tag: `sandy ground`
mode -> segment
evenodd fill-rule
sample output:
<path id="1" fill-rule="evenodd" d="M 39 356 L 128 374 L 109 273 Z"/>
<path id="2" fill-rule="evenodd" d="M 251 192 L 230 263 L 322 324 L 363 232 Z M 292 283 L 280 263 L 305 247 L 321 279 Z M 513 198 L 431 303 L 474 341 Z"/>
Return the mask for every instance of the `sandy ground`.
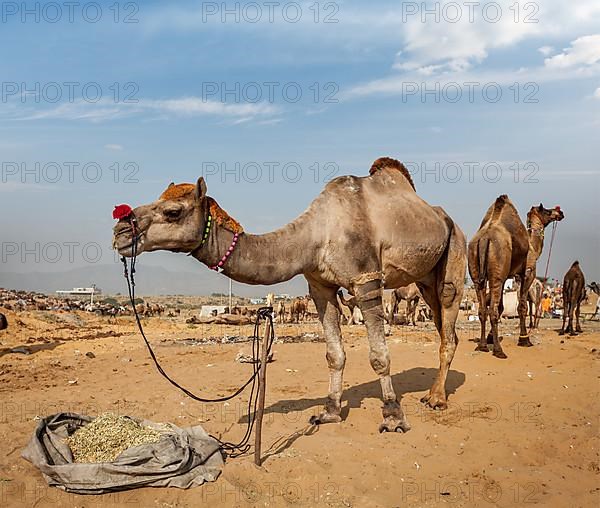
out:
<path id="1" fill-rule="evenodd" d="M 546 506 L 597 507 L 600 500 L 599 429 L 600 323 L 584 322 L 584 334 L 573 338 L 557 336 L 558 320 L 544 320 L 532 337 L 535 348 L 516 348 L 517 322 L 509 319 L 502 324 L 507 361 L 473 350 L 479 324 L 459 321 L 460 344 L 448 378 L 449 409 L 441 412 L 427 409 L 418 401 L 432 383 L 438 365 L 437 336 L 431 323 L 419 323 L 417 327 L 394 327 L 388 342 L 391 350 L 394 385 L 413 428 L 407 434 L 378 434 L 381 418 L 380 385 L 369 364 L 365 331 L 362 326 L 343 326 L 347 356 L 342 423 L 315 428 L 306 425 L 311 415 L 318 413 L 329 387 L 324 344 L 310 341 L 321 332 L 318 323 L 276 325 L 278 336 L 304 336 L 307 342 L 275 344 L 275 361 L 268 366 L 268 385 L 263 439 L 266 458 L 262 469 L 254 468 L 249 457 L 229 460 L 219 481 L 186 491 L 174 489 L 144 489 L 103 496 L 78 496 L 48 487 L 37 470 L 19 456 L 36 426 L 36 418 L 64 410 L 93 415 L 108 411 L 187 426 L 201 423 L 208 431 L 232 440 L 241 435 L 246 406 L 243 398 L 229 404 L 199 404 L 185 397 L 158 375 L 129 317 L 118 318 L 116 322 L 82 313 L 7 312 L 11 327 L 0 335 L 0 506 L 54 506 L 77 507 L 110 506 L 170 507 L 199 506 L 319 506 L 344 507 L 395 506 Z M 241 344 L 196 344 L 182 339 L 249 335 L 252 327 L 202 326 L 185 325 L 184 319 L 147 318 L 146 327 L 166 370 L 195 392 L 209 396 L 226 394 L 246 378 L 251 366 L 234 362 Z M 30 354 L 8 352 L 14 346 L 25 346 Z"/>

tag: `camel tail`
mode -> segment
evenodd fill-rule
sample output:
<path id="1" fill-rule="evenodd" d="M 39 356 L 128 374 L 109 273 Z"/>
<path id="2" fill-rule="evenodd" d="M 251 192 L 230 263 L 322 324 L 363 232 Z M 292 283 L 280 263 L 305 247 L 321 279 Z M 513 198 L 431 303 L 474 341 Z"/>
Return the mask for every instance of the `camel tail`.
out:
<path id="1" fill-rule="evenodd" d="M 485 288 L 485 284 L 487 280 L 487 261 L 489 245 L 489 239 L 485 238 L 478 241 L 478 251 L 479 271 L 479 275 L 477 283 L 480 289 Z"/>

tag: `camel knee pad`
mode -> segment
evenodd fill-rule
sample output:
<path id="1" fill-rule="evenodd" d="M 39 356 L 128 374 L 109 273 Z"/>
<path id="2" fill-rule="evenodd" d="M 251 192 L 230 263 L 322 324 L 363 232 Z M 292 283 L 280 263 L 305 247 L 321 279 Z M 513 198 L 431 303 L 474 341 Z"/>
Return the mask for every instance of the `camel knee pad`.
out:
<path id="1" fill-rule="evenodd" d="M 381 306 L 382 300 L 382 292 L 383 288 L 382 279 L 382 274 L 379 272 L 368 272 L 360 275 L 352 280 L 351 283 L 355 297 L 359 303 L 361 310 L 364 312 L 376 306 Z"/>

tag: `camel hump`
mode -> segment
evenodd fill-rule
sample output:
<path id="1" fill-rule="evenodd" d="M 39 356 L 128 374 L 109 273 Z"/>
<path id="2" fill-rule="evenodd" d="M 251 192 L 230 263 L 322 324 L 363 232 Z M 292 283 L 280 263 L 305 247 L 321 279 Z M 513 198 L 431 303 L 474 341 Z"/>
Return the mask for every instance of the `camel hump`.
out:
<path id="1" fill-rule="evenodd" d="M 494 204 L 494 207 L 492 215 L 492 219 L 496 219 L 499 215 L 503 209 L 504 207 L 509 201 L 508 195 L 504 194 L 499 196 L 496 200 Z"/>
<path id="2" fill-rule="evenodd" d="M 401 173 L 408 181 L 412 188 L 416 191 L 415 185 L 409 172 L 405 166 L 399 161 L 395 159 L 388 157 L 381 157 L 374 161 L 369 171 L 369 175 L 372 175 L 381 170 L 387 167 L 395 169 L 401 172 Z"/>

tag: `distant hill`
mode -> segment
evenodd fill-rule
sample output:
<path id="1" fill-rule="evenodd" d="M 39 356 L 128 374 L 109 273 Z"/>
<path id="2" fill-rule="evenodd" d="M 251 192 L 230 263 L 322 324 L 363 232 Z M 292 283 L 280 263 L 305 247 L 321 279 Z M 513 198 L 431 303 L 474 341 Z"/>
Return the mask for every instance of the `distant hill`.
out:
<path id="1" fill-rule="evenodd" d="M 52 293 L 59 289 L 68 289 L 96 284 L 106 294 L 127 293 L 127 288 L 120 263 L 112 265 L 92 265 L 60 272 L 34 272 L 20 273 L 0 272 L 0 287 Z M 161 267 L 138 264 L 136 274 L 136 294 L 141 295 L 158 295 L 171 294 L 194 295 L 209 295 L 213 293 L 228 293 L 228 279 L 224 276 L 216 273 L 199 264 L 197 271 L 172 271 Z M 270 286 L 252 286 L 233 282 L 233 293 L 240 296 L 263 296 L 270 292 L 294 295 L 305 295 L 308 291 L 304 277 L 297 277 L 287 282 Z"/>

